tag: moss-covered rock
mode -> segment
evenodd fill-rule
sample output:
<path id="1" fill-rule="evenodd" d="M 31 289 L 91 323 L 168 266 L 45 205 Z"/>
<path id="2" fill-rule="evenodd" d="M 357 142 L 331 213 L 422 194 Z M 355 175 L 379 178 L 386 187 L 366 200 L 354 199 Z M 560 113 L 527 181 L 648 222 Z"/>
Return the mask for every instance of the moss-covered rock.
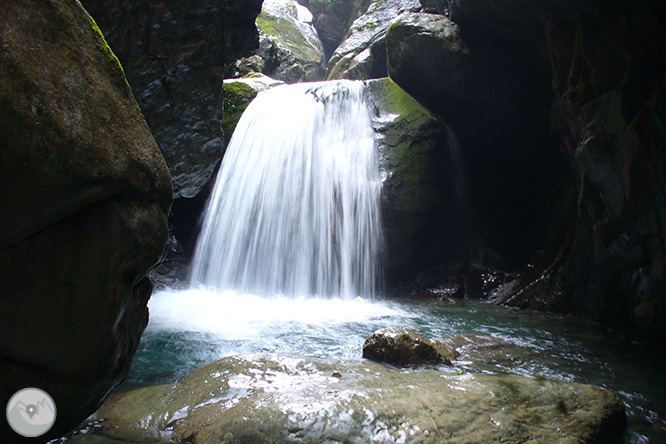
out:
<path id="1" fill-rule="evenodd" d="M 0 402 L 5 406 L 11 394 L 25 387 L 38 387 L 50 393 L 57 405 L 57 419 L 51 433 L 56 436 L 70 430 L 91 413 L 126 375 L 148 318 L 147 301 L 153 289 L 145 274 L 162 258 L 167 236 L 166 218 L 171 202 L 171 183 L 166 165 L 130 90 L 119 63 L 95 23 L 78 2 L 55 0 L 16 0 L 0 8 L 0 118 L 4 129 L 0 133 L 0 204 L 3 209 L 0 219 L 0 279 L 3 288 L 0 298 Z M 19 437 L 0 423 L 0 440 L 4 443 L 15 442 Z"/>
<path id="2" fill-rule="evenodd" d="M 255 56 L 251 58 L 238 61 L 229 73 L 236 76 L 246 75 L 249 70 L 258 70 L 271 77 L 290 83 L 306 81 L 314 81 L 323 79 L 325 70 L 323 46 L 312 24 L 313 17 L 309 10 L 292 0 L 265 0 L 256 22 L 260 35 L 260 44 Z M 258 56 L 261 61 L 254 59 Z"/>
<path id="3" fill-rule="evenodd" d="M 96 414 L 93 420 L 101 422 L 98 434 L 131 442 L 262 443 L 374 442 L 455 443 L 538 442 L 588 443 L 609 441 L 621 435 L 626 422 L 623 404 L 615 394 L 591 386 L 510 375 L 451 375 L 432 370 L 414 370 L 394 369 L 368 361 L 326 361 L 302 358 L 253 356 L 227 358 L 200 368 L 179 382 L 115 395 Z"/>
<path id="4" fill-rule="evenodd" d="M 329 60 L 326 72 L 326 79 L 367 79 L 385 77 L 387 73 L 386 66 L 386 51 L 385 34 L 392 20 L 404 13 L 410 11 L 417 11 L 421 9 L 421 5 L 418 0 L 376 0 L 371 3 L 366 12 L 353 22 L 344 41 L 338 47 Z"/>
<path id="5" fill-rule="evenodd" d="M 461 213 L 451 210 L 457 208 L 457 199 L 451 187 L 451 149 L 446 128 L 433 115 L 389 78 L 368 81 L 368 94 L 371 107 L 371 117 L 382 170 L 385 177 L 382 192 L 383 215 L 387 242 L 390 278 L 396 281 L 413 274 L 429 261 L 433 255 L 440 255 L 443 249 L 452 261 L 459 259 L 464 245 L 464 228 Z"/>
<path id="6" fill-rule="evenodd" d="M 283 83 L 259 73 L 248 74 L 245 78 L 239 79 L 228 79 L 223 82 L 223 93 L 224 115 L 222 122 L 223 130 L 228 136 L 227 144 L 231 137 L 238 121 L 249 104 L 256 96 L 259 92 Z"/>

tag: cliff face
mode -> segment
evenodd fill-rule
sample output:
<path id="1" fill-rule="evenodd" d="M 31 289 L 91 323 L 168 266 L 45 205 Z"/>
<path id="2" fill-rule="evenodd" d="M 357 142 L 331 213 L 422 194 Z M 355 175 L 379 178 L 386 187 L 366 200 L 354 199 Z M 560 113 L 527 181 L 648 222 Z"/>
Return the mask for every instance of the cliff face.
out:
<path id="1" fill-rule="evenodd" d="M 628 325 L 650 336 L 666 337 L 666 80 L 665 15 L 652 4 L 637 2 L 610 13 L 588 16 L 546 30 L 547 46 L 552 65 L 553 101 L 551 128 L 561 139 L 563 152 L 573 168 L 573 194 L 561 204 L 562 210 L 570 212 L 572 221 L 559 229 L 564 237 L 556 258 L 544 274 L 559 285 L 558 297 L 546 306 L 560 306 L 621 325 Z M 533 306 L 539 303 L 529 294 L 518 298 L 518 303 Z"/>
<path id="2" fill-rule="evenodd" d="M 192 232 L 207 196 L 200 194 L 212 177 L 223 155 L 225 134 L 221 130 L 222 110 L 222 82 L 226 65 L 250 53 L 259 44 L 255 20 L 261 9 L 262 0 L 196 0 L 192 1 L 166 0 L 155 1 L 83 0 L 83 4 L 95 19 L 123 65 L 129 82 L 172 175 L 175 199 L 170 221 L 176 237 L 186 245 L 192 242 Z"/>
<path id="3" fill-rule="evenodd" d="M 580 313 L 658 337 L 666 336 L 665 265 L 665 160 L 664 95 L 666 60 L 664 45 L 664 6 L 651 1 L 576 2 L 524 1 L 497 2 L 451 1 L 448 17 L 421 14 L 395 21 L 387 36 L 389 72 L 393 79 L 453 126 L 460 138 L 474 210 L 478 244 L 509 258 L 513 254 L 516 264 L 529 259 L 535 267 L 523 275 L 519 286 L 499 296 L 498 301 L 525 307 Z M 536 232 L 537 243 L 528 244 L 528 231 L 515 228 L 535 226 L 545 220 L 544 229 Z M 521 252 L 505 242 L 526 246 Z M 537 258 L 535 250 L 545 249 Z"/>
<path id="4" fill-rule="evenodd" d="M 49 392 L 56 402 L 57 420 L 49 435 L 55 437 L 68 431 L 93 412 L 126 375 L 148 319 L 147 301 L 153 288 L 146 274 L 162 257 L 167 236 L 166 216 L 171 204 L 171 182 L 166 165 L 131 92 L 120 64 L 92 19 L 78 2 L 55 0 L 15 0 L 0 8 L 0 180 L 0 282 L 0 402 L 4 406 L 15 392 L 26 387 L 38 387 Z M 27 441 L 11 431 L 4 419 L 0 423 L 0 440 L 4 443 Z"/>
<path id="5" fill-rule="evenodd" d="M 254 21 L 260 9 L 261 1 L 247 2 L 242 8 L 233 1 L 217 0 L 137 2 L 84 0 L 83 4 L 96 21 L 123 65 L 132 89 L 170 169 L 174 185 L 174 197 L 194 198 L 209 179 L 224 149 L 224 136 L 221 130 L 221 86 L 225 65 L 256 46 L 258 42 Z"/>

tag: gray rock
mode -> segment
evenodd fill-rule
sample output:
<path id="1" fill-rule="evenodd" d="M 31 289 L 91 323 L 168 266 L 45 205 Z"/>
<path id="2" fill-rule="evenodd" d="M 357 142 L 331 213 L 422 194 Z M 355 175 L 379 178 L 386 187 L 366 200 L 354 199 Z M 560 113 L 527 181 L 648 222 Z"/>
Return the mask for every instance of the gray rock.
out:
<path id="1" fill-rule="evenodd" d="M 256 21 L 260 36 L 259 48 L 254 56 L 236 62 L 234 69 L 230 74 L 237 76 L 244 75 L 251 69 L 287 83 L 322 80 L 325 72 L 323 46 L 312 24 L 313 17 L 308 9 L 291 0 L 264 0 L 262 10 Z"/>
<path id="2" fill-rule="evenodd" d="M 316 28 L 324 46 L 327 59 L 331 56 L 335 50 L 345 38 L 353 21 L 365 12 L 370 4 L 372 0 L 352 0 L 342 1 L 320 0 L 313 0 L 309 2 L 309 8 L 313 14 L 314 18 L 314 24 Z"/>
<path id="3" fill-rule="evenodd" d="M 122 0 L 84 0 L 83 4 L 97 21 L 126 70 L 129 82 L 171 172 L 175 198 L 194 198 L 210 180 L 223 153 L 225 136 L 220 127 L 222 117 L 220 85 L 224 76 L 225 66 L 255 49 L 259 41 L 254 21 L 261 8 L 261 0 L 249 0 L 242 2 L 234 0 L 162 0 L 147 2 L 129 2 Z"/>
<path id="4" fill-rule="evenodd" d="M 148 318 L 147 302 L 153 289 L 146 274 L 162 258 L 167 237 L 166 217 L 171 203 L 171 185 L 168 170 L 123 74 L 123 69 L 94 22 L 78 2 L 17 0 L 0 7 L 0 117 L 3 127 L 0 133 L 0 192 L 0 280 L 3 286 L 0 301 L 0 403 L 5 406 L 13 393 L 26 387 L 38 387 L 51 394 L 57 406 L 57 421 L 46 439 L 66 433 L 89 415 L 126 376 Z M 19 436 L 0 423 L 0 442 L 17 442 Z"/>
<path id="5" fill-rule="evenodd" d="M 441 15 L 421 13 L 405 13 L 392 22 L 386 35 L 388 73 L 398 84 L 409 85 L 410 91 L 420 97 L 424 97 L 430 94 L 448 100 L 486 101 L 491 98 L 484 94 L 487 90 L 482 86 L 474 82 L 473 64 L 470 51 L 460 35 L 460 28 L 445 16 Z"/>
<path id="6" fill-rule="evenodd" d="M 444 14 L 449 10 L 449 0 L 420 0 L 423 7 L 424 11 L 431 13 Z"/>
<path id="7" fill-rule="evenodd" d="M 329 61 L 326 73 L 326 79 L 365 79 L 385 77 L 387 73 L 386 66 L 386 51 L 385 34 L 392 20 L 404 13 L 410 11 L 417 11 L 421 9 L 421 3 L 417 0 L 376 0 L 368 7 L 367 12 L 353 22 L 346 38 L 335 51 Z"/>
<path id="8" fill-rule="evenodd" d="M 415 331 L 400 327 L 393 327 L 379 330 L 366 339 L 363 345 L 363 357 L 372 361 L 384 363 L 400 367 L 416 367 L 426 365 L 451 365 L 451 360 L 455 358 L 455 353 L 442 342 L 435 343 L 430 341 Z"/>
<path id="9" fill-rule="evenodd" d="M 147 388 L 115 395 L 97 412 L 93 420 L 100 421 L 97 432 L 105 437 L 140 442 L 251 443 L 257 442 L 294 443 L 338 442 L 353 443 L 460 443 L 535 442 L 588 443 L 609 441 L 622 434 L 626 422 L 623 404 L 615 394 L 591 386 L 510 375 L 451 375 L 432 370 L 398 370 L 368 361 L 326 361 L 302 358 L 253 356 L 227 358 L 203 367 L 177 383 Z M 94 441 L 95 437 L 88 435 L 80 444 Z"/>

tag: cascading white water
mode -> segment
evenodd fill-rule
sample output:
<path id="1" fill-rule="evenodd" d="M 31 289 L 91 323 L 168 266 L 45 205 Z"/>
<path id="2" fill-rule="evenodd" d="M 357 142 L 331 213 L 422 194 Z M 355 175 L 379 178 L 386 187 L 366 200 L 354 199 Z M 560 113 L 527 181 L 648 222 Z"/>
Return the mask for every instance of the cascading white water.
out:
<path id="1" fill-rule="evenodd" d="M 248 293 L 268 295 L 339 297 L 371 296 L 377 293 L 380 278 L 383 241 L 379 202 L 382 182 L 379 169 L 367 105 L 364 98 L 365 86 L 361 81 L 334 81 L 280 86 L 260 93 L 248 107 L 239 121 L 221 166 L 205 216 L 202 233 L 198 241 L 193 264 L 192 284 Z"/>

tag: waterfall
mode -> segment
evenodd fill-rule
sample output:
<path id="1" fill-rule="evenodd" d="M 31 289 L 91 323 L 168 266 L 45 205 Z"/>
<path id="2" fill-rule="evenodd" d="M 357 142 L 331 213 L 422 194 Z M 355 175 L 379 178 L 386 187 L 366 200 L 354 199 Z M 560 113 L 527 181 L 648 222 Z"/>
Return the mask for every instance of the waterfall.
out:
<path id="1" fill-rule="evenodd" d="M 193 264 L 192 283 L 217 289 L 264 295 L 339 297 L 371 296 L 377 293 L 381 280 L 381 256 L 384 249 L 380 210 L 381 180 L 363 82 L 346 80 L 278 86 L 260 93 L 247 108 L 239 121 L 221 166 L 207 209 Z"/>

